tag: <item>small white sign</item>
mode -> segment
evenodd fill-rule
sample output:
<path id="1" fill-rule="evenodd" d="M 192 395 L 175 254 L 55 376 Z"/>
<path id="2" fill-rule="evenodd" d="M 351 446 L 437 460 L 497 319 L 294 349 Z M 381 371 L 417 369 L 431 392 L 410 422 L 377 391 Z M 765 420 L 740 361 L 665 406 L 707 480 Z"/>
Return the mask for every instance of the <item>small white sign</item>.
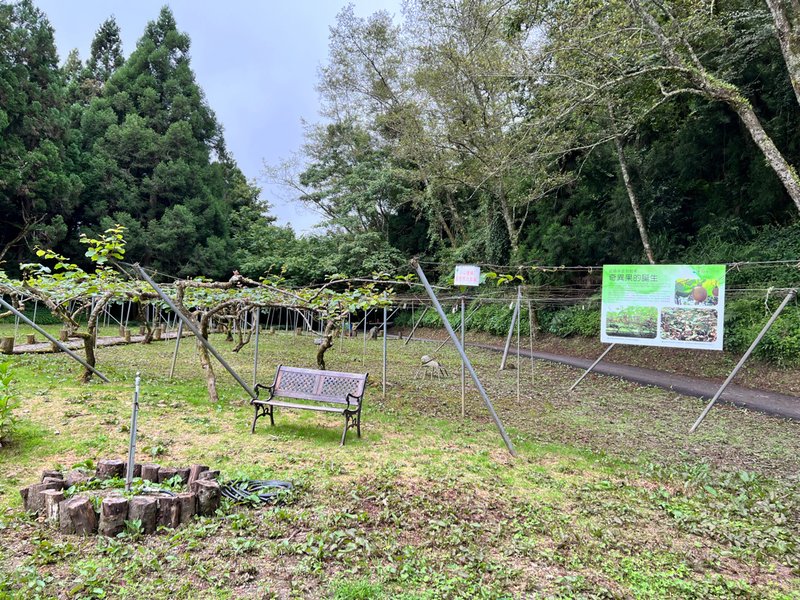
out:
<path id="1" fill-rule="evenodd" d="M 457 265 L 455 269 L 454 286 L 479 286 L 480 282 L 480 267 L 475 265 Z"/>

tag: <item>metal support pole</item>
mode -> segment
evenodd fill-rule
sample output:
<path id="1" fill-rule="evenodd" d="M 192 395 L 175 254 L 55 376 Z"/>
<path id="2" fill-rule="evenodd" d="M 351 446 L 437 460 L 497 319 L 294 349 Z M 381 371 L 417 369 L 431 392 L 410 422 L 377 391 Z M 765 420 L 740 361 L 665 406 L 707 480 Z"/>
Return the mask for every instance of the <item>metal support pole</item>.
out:
<path id="1" fill-rule="evenodd" d="M 137 433 L 137 422 L 139 403 L 138 403 L 140 392 L 140 374 L 138 371 L 135 378 L 135 386 L 133 398 L 133 402 L 130 429 L 130 436 L 125 489 L 130 492 L 132 482 L 135 463 L 135 449 Z"/>
<path id="2" fill-rule="evenodd" d="M 462 358 L 460 371 L 461 381 L 461 415 L 463 419 L 465 416 L 465 395 L 466 391 L 465 368 L 464 360 Z M 465 301 L 462 295 L 461 302 L 460 336 L 461 346 L 465 348 Z"/>
<path id="3" fill-rule="evenodd" d="M 259 337 L 261 314 L 261 309 L 259 308 L 254 311 L 254 321 L 253 325 L 255 329 L 254 353 L 253 374 L 253 388 L 255 388 L 257 384 L 259 353 Z"/>
<path id="4" fill-rule="evenodd" d="M 578 379 L 569 389 L 570 392 L 574 390 L 574 389 L 601 361 L 615 346 L 617 344 L 611 344 L 592 364 Z"/>
<path id="5" fill-rule="evenodd" d="M 179 351 L 183 329 L 183 321 L 181 320 L 178 324 L 178 328 L 177 332 L 176 343 L 173 355 L 169 376 L 169 380 L 173 378 L 177 359 Z"/>
<path id="6" fill-rule="evenodd" d="M 15 308 L 0 297 L 0 305 L 9 310 L 27 324 L 43 335 L 47 339 L 53 343 L 72 358 L 96 375 L 105 382 L 110 383 L 107 377 L 90 365 L 82 358 L 66 346 L 60 341 L 29 319 L 22 313 Z"/>
<path id="7" fill-rule="evenodd" d="M 181 320 L 195 336 L 220 363 L 231 375 L 248 394 L 251 398 L 256 399 L 258 398 L 255 392 L 224 359 L 208 340 L 203 337 L 200 331 L 194 323 L 182 312 L 178 308 L 173 301 L 152 279 L 137 263 L 132 266 L 138 273 L 156 292 L 173 311 L 179 316 Z"/>
<path id="8" fill-rule="evenodd" d="M 532 303 L 529 299 L 528 302 L 529 330 L 530 352 L 530 362 L 531 372 L 530 370 L 532 391 L 535 384 L 534 373 L 534 355 L 533 332 L 533 322 Z"/>
<path id="9" fill-rule="evenodd" d="M 450 340 L 449 338 L 444 339 L 439 345 L 433 352 L 434 355 L 438 353 Z M 466 315 L 465 322 L 468 322 L 473 315 L 478 309 L 480 305 L 475 305 L 477 306 L 473 307 L 470 313 Z M 461 331 L 461 325 L 459 325 L 459 334 Z"/>
<path id="10" fill-rule="evenodd" d="M 483 386 L 456 335 L 448 321 L 446 316 L 423 270 L 417 261 L 413 260 L 411 264 L 415 269 L 431 300 L 433 305 L 440 317 L 444 326 L 457 349 L 491 416 L 498 429 L 500 434 L 508 449 L 509 453 L 513 456 L 517 456 L 516 450 L 496 412 Z"/>
<path id="11" fill-rule="evenodd" d="M 413 336 L 415 331 L 421 323 L 423 319 L 429 308 L 428 306 L 425 306 L 424 310 L 419 318 L 414 325 L 407 339 L 405 340 L 404 345 L 407 345 Z"/>
<path id="12" fill-rule="evenodd" d="M 364 338 L 363 347 L 362 364 L 365 364 L 367 347 L 367 322 L 369 313 L 368 309 L 365 314 L 364 321 Z"/>
<path id="13" fill-rule="evenodd" d="M 701 423 L 727 387 L 734 378 L 765 335 L 791 300 L 795 298 L 797 294 L 797 290 L 793 288 L 787 295 L 748 349 L 730 374 L 718 390 L 689 431 L 689 433 L 693 433 Z"/>
<path id="14" fill-rule="evenodd" d="M 387 363 L 387 309 L 385 305 L 383 308 L 383 344 L 382 367 L 382 396 L 385 400 L 386 393 Z"/>
<path id="15" fill-rule="evenodd" d="M 521 289 L 518 285 L 517 293 L 517 297 L 513 313 L 512 314 L 512 319 L 505 344 L 500 367 L 500 370 L 504 370 L 505 368 L 516 321 L 519 317 L 520 303 L 521 293 Z"/>

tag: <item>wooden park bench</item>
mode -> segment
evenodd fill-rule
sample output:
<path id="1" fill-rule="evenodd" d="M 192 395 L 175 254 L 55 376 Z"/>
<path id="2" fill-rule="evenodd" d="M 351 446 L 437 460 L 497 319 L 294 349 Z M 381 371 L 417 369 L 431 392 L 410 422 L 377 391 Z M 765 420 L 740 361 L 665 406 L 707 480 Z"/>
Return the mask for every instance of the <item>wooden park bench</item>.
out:
<path id="1" fill-rule="evenodd" d="M 268 415 L 274 427 L 274 407 L 337 413 L 344 415 L 345 422 L 340 445 L 344 445 L 348 430 L 351 425 L 357 427 L 357 436 L 362 437 L 360 432 L 362 402 L 368 376 L 367 372 L 362 374 L 279 366 L 273 384 L 268 387 L 257 383 L 255 390 L 258 397 L 260 389 L 269 390 L 269 397 L 265 399 L 252 399 L 251 403 L 256 409 L 250 433 L 254 433 L 257 419 L 262 416 Z M 301 404 L 276 400 L 276 398 L 287 398 L 312 402 L 316 404 Z"/>

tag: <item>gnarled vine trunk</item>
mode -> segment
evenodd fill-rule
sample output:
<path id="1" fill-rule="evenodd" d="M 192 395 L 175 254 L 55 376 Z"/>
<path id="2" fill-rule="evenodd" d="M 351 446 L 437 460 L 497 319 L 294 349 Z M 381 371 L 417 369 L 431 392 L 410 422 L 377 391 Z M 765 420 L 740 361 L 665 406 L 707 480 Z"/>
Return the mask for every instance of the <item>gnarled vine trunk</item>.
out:
<path id="1" fill-rule="evenodd" d="M 335 323 L 333 319 L 327 320 L 327 322 L 321 342 L 318 349 L 316 359 L 318 368 L 321 370 L 326 370 L 326 366 L 324 356 L 327 350 L 333 346 Z"/>

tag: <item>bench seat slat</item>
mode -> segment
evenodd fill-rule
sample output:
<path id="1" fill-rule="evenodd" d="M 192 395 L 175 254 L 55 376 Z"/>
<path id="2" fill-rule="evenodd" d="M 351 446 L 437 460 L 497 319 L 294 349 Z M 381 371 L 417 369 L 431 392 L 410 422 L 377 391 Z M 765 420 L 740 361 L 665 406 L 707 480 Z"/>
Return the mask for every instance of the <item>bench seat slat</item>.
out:
<path id="1" fill-rule="evenodd" d="M 338 413 L 342 413 L 347 409 L 334 407 L 318 405 L 313 405 L 299 404 L 276 401 L 271 401 L 260 403 L 265 405 L 289 408 L 302 409 L 306 410 L 330 412 Z"/>

